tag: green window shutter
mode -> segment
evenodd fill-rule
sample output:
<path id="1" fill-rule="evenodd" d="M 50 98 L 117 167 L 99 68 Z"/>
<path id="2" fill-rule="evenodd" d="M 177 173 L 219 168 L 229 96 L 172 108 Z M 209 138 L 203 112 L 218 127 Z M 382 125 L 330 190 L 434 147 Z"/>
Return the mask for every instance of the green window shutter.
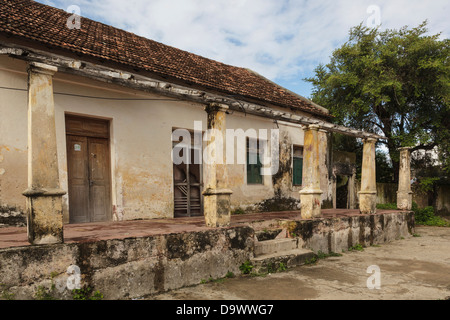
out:
<path id="1" fill-rule="evenodd" d="M 303 159 L 294 157 L 293 160 L 293 185 L 302 185 L 303 167 Z"/>
<path id="2" fill-rule="evenodd" d="M 250 153 L 248 149 L 247 151 L 247 184 L 263 184 L 263 181 L 261 173 L 262 164 L 261 163 L 258 154 L 257 157 L 257 163 L 255 164 L 250 164 Z"/>

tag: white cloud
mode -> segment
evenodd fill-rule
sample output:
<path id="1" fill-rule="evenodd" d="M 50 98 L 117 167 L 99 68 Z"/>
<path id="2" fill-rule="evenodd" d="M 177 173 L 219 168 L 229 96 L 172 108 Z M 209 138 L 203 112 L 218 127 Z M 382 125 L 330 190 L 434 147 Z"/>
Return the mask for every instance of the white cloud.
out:
<path id="1" fill-rule="evenodd" d="M 312 75 L 312 70 L 320 63 L 326 63 L 333 50 L 346 41 L 350 28 L 368 19 L 367 7 L 375 5 L 381 9 L 381 20 L 383 28 L 399 28 L 405 25 L 416 26 L 428 18 L 430 33 L 443 32 L 443 36 L 448 38 L 450 31 L 448 15 L 450 5 L 448 0 L 425 1 L 421 0 L 362 0 L 358 1 L 350 0 L 202 0 L 112 0 L 99 1 L 87 0 L 40 0 L 42 2 L 64 9 L 73 4 L 80 6 L 83 15 L 135 33 L 145 37 L 225 63 L 249 68 L 273 80 L 284 83 L 290 89 L 302 94 L 299 79 Z"/>

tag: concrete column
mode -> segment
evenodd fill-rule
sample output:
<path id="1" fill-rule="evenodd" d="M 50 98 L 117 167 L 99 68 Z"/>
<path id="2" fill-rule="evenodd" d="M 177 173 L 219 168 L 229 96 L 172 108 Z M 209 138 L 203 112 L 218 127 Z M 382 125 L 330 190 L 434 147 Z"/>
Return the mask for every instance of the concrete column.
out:
<path id="1" fill-rule="evenodd" d="M 301 215 L 303 219 L 309 219 L 321 217 L 321 196 L 323 192 L 320 188 L 320 168 L 319 145 L 319 126 L 315 125 L 310 125 L 305 133 L 304 142 L 303 167 L 303 180 L 304 188 L 300 191 Z"/>
<path id="2" fill-rule="evenodd" d="M 27 215 L 28 239 L 31 244 L 47 244 L 63 242 L 62 196 L 66 193 L 60 189 L 56 136 L 52 77 L 58 68 L 40 63 L 30 63 L 28 70 L 28 188 L 23 194 L 27 199 Z"/>
<path id="3" fill-rule="evenodd" d="M 410 148 L 406 147 L 407 148 L 400 148 L 400 157 L 399 180 L 399 186 L 397 194 L 397 208 L 401 210 L 412 210 L 412 195 L 413 193 L 411 189 L 411 185 L 410 181 L 411 179 L 410 158 L 411 157 Z"/>
<path id="4" fill-rule="evenodd" d="M 355 201 L 356 195 L 356 167 L 355 169 L 354 167 L 352 176 L 349 177 L 348 197 L 348 208 L 351 209 L 355 209 L 356 205 L 356 199 Z"/>
<path id="5" fill-rule="evenodd" d="M 331 162 L 332 164 L 331 155 L 332 151 L 330 141 L 330 132 L 322 129 L 320 129 L 318 134 L 319 144 L 319 159 L 320 181 L 320 188 L 322 191 L 321 199 L 322 207 L 328 208 L 332 208 L 333 204 L 332 200 L 333 198 L 332 189 L 333 189 L 330 177 L 331 173 Z"/>
<path id="6" fill-rule="evenodd" d="M 230 225 L 231 215 L 231 211 L 230 200 L 232 192 L 228 187 L 228 176 L 227 167 L 225 159 L 225 155 L 226 117 L 227 105 L 213 103 L 204 108 L 208 115 L 207 121 L 208 135 L 209 135 L 206 148 L 208 153 L 212 159 L 204 159 L 204 179 L 205 189 L 203 193 L 204 197 L 204 213 L 207 227 L 224 227 Z"/>
<path id="7" fill-rule="evenodd" d="M 364 140 L 363 155 L 362 166 L 361 189 L 359 193 L 360 212 L 363 214 L 376 214 L 376 198 L 377 194 L 376 183 L 376 160 L 375 158 L 376 154 L 375 149 L 377 140 L 373 138 L 368 138 Z"/>

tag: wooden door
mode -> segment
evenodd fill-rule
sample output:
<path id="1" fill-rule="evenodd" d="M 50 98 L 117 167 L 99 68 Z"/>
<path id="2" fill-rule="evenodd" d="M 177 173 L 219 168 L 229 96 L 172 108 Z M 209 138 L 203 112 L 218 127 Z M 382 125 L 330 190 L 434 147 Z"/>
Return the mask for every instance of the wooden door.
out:
<path id="1" fill-rule="evenodd" d="M 67 117 L 66 122 L 69 195 L 69 211 L 70 223 L 79 223 L 109 221 L 112 215 L 111 194 L 110 163 L 109 138 L 104 137 L 109 134 L 109 126 L 105 126 L 105 121 L 101 120 Z M 108 132 L 104 131 L 108 127 Z"/>
<path id="2" fill-rule="evenodd" d="M 88 156 L 88 148 L 87 137 L 72 136 L 68 135 L 67 140 L 68 175 L 69 214 L 70 219 L 70 223 L 81 223 L 90 222 L 89 213 L 89 179 Z"/>
<path id="3" fill-rule="evenodd" d="M 176 166 L 175 163 L 173 168 L 174 182 L 174 214 L 175 218 L 187 217 L 202 216 L 203 214 L 202 178 L 202 166 L 199 164 L 194 164 L 195 154 L 201 152 L 199 149 L 190 148 L 191 160 Z M 184 152 L 184 149 L 179 152 Z"/>
<path id="4" fill-rule="evenodd" d="M 111 209 L 110 183 L 109 152 L 109 141 L 105 139 L 93 138 L 88 138 L 89 178 L 89 202 L 90 206 L 89 210 L 90 214 L 90 221 L 95 222 L 104 221 L 108 221 Z"/>

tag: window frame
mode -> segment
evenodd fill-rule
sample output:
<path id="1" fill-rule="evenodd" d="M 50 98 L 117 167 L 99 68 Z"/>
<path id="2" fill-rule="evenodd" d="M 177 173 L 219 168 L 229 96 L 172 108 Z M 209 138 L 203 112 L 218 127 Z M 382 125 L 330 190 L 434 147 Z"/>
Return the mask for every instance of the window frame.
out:
<path id="1" fill-rule="evenodd" d="M 303 186 L 303 156 L 304 146 L 297 145 L 293 145 L 292 148 L 292 183 L 294 187 L 299 187 Z M 301 182 L 299 185 L 297 180 L 296 182 L 296 159 L 301 159 L 301 170 L 300 174 Z M 301 149 L 302 153 L 302 156 L 300 157 L 295 155 L 295 150 L 297 149 Z"/>
<path id="2" fill-rule="evenodd" d="M 246 140 L 246 184 L 249 185 L 257 186 L 264 185 L 264 177 L 261 173 L 261 168 L 262 170 L 263 166 L 260 160 L 260 145 L 261 141 L 258 139 L 247 137 Z M 256 140 L 256 148 L 257 164 L 251 164 L 249 163 L 250 155 L 250 140 Z M 258 170 L 258 179 L 255 179 L 255 177 L 251 177 L 252 171 L 249 171 L 249 167 L 250 167 L 255 165 Z"/>

